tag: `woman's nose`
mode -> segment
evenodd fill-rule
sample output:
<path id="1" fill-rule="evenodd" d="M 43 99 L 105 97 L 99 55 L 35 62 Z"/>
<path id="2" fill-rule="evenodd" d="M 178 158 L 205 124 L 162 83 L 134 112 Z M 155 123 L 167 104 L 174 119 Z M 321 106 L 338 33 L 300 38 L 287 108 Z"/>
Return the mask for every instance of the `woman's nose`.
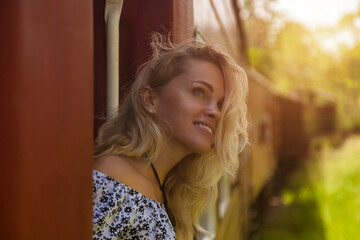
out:
<path id="1" fill-rule="evenodd" d="M 221 112 L 217 106 L 217 104 L 212 104 L 212 105 L 207 108 L 206 107 L 205 113 L 208 117 L 212 118 L 216 121 L 220 119 L 221 115 Z"/>

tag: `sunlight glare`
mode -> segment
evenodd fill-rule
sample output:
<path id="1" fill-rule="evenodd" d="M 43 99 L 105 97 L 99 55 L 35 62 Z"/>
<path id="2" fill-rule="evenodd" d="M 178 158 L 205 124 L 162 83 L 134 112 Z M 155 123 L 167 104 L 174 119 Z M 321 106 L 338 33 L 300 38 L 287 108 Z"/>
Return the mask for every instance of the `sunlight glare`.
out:
<path id="1" fill-rule="evenodd" d="M 351 13 L 355 12 L 359 5 L 359 0 L 277 0 L 274 5 L 275 9 L 280 11 L 292 20 L 294 20 L 306 25 L 306 26 L 311 28 L 318 27 L 326 27 L 335 26 L 344 14 Z"/>

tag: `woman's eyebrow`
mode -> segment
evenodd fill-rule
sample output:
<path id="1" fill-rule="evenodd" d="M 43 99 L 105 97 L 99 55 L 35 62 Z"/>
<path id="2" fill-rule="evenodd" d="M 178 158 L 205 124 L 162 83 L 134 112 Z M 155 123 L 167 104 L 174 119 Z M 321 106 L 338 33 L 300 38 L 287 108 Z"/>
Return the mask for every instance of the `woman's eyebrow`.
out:
<path id="1" fill-rule="evenodd" d="M 204 81 L 200 80 L 195 80 L 194 83 L 200 83 L 204 85 L 213 93 L 213 89 L 212 85 Z"/>

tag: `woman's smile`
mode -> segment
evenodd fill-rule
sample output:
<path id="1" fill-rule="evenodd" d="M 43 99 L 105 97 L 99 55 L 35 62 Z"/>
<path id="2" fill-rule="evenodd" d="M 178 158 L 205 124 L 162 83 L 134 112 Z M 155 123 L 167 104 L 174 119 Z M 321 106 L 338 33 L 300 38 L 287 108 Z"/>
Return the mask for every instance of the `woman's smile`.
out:
<path id="1" fill-rule="evenodd" d="M 214 132 L 213 128 L 208 125 L 204 123 L 197 122 L 193 124 L 198 127 L 199 127 L 199 128 L 212 136 L 213 136 Z"/>

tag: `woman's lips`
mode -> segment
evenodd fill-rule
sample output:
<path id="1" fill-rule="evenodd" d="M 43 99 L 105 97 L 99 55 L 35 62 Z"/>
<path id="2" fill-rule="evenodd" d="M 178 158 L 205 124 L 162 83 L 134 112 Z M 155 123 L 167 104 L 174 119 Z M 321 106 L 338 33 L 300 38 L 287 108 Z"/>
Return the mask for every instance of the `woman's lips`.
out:
<path id="1" fill-rule="evenodd" d="M 193 123 L 200 128 L 205 131 L 209 134 L 213 135 L 213 131 L 212 128 L 207 125 L 206 125 L 202 123 Z"/>

